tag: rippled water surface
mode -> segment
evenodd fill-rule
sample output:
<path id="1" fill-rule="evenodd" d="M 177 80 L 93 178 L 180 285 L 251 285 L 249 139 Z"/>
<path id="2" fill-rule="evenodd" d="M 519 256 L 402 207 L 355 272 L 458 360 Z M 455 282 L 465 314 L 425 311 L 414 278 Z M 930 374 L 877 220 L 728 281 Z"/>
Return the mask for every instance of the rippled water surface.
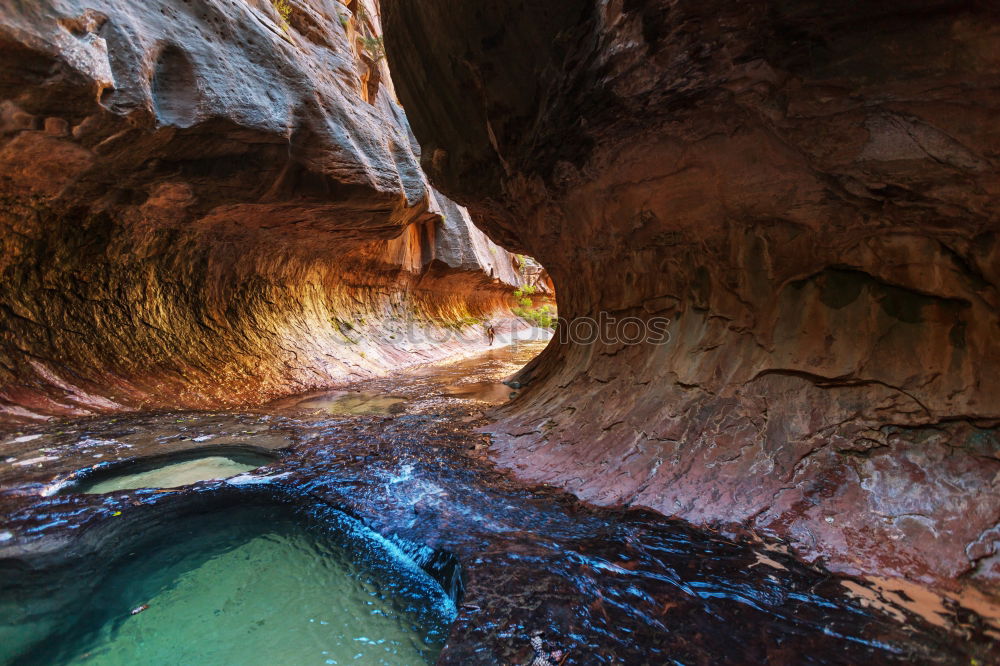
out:
<path id="1" fill-rule="evenodd" d="M 191 500 L 208 504 L 236 489 L 250 497 L 273 497 L 318 515 L 332 507 L 343 509 L 371 530 L 401 543 L 424 545 L 409 554 L 457 601 L 457 613 L 438 663 L 456 665 L 509 664 L 952 664 L 964 666 L 1000 663 L 1000 615 L 993 606 L 953 595 L 934 596 L 901 582 L 843 577 L 801 562 L 780 545 L 745 536 L 726 535 L 643 511 L 596 509 L 550 487 L 526 487 L 489 463 L 490 438 L 476 431 L 493 403 L 530 398 L 530 392 L 499 383 L 542 348 L 536 344 L 493 351 L 482 357 L 359 384 L 346 391 L 300 396 L 255 411 L 141 414 L 99 418 L 28 428 L 0 437 L 0 513 L 7 522 L 0 532 L 0 577 L 4 545 L 77 544 L 87 524 L 112 525 L 143 509 L 172 512 L 175 505 Z M 257 604 L 256 591 L 279 605 L 287 588 L 305 613 L 266 617 L 264 625 L 279 627 L 273 653 L 262 649 L 268 660 L 231 663 L 312 663 L 329 609 L 341 596 L 363 600 L 373 587 L 340 588 L 326 578 L 325 559 L 276 554 L 293 536 L 255 533 L 224 550 L 226 567 L 209 558 L 185 569 L 194 578 L 123 597 L 99 624 L 107 650 L 107 658 L 159 631 L 216 654 L 214 642 L 189 621 L 192 613 L 172 599 L 175 590 L 210 590 L 217 579 L 231 587 L 201 595 L 219 636 L 258 636 L 254 618 L 230 622 L 227 610 Z M 43 496 L 54 480 L 97 462 L 187 449 L 202 441 L 215 445 L 244 445 L 284 451 L 279 460 L 228 481 L 211 481 L 174 491 L 124 491 L 110 495 Z M 358 637 L 353 614 L 340 621 L 361 655 L 356 664 L 398 657 L 383 651 L 388 644 L 432 658 L 445 622 L 433 613 L 418 632 L 400 635 L 401 619 Z M 396 402 L 391 409 L 355 412 L 326 408 L 350 393 Z M 416 618 L 428 618 L 435 594 L 414 597 Z M 315 602 L 299 577 L 303 570 L 321 583 Z M 257 561 L 243 576 L 230 575 L 244 556 Z M 158 580 L 156 572 L 137 568 L 128 580 Z M 390 616 L 411 618 L 409 607 L 391 604 Z M 152 599 L 148 609 L 133 617 L 121 614 Z M 77 618 L 78 611 L 66 607 L 59 618 Z M 279 560 L 298 563 L 279 573 Z M 137 656 L 129 663 L 158 663 Z"/>
<path id="2" fill-rule="evenodd" d="M 35 641 L 17 646 L 23 660 L 12 663 L 115 665 L 158 664 L 433 664 L 454 614 L 454 606 L 439 585 L 394 546 L 351 519 L 332 511 L 303 525 L 281 507 L 236 507 L 223 512 L 162 521 L 136 543 L 126 536 L 127 549 L 116 542 L 100 553 L 102 563 L 86 562 L 68 590 L 54 578 L 37 577 L 32 590 L 42 595 L 55 592 L 68 604 L 56 620 L 49 610 L 41 615 L 51 635 L 35 626 Z M 3 621 L 8 637 L 24 631 L 7 605 Z M 46 600 L 29 595 L 21 606 L 22 619 Z"/>
<path id="3" fill-rule="evenodd" d="M 406 399 L 377 393 L 363 392 L 334 392 L 307 398 L 296 403 L 295 407 L 300 410 L 315 414 L 342 415 L 385 415 L 403 413 Z"/>

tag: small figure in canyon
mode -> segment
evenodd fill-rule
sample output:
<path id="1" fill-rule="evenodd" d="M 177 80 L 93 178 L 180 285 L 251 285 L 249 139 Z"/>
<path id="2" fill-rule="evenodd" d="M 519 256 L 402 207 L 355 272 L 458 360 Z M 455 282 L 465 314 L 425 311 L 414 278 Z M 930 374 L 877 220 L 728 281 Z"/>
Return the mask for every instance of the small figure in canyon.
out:
<path id="1" fill-rule="evenodd" d="M 495 330 L 493 324 L 487 324 L 486 332 L 489 342 L 490 347 L 494 344 L 495 336 Z"/>

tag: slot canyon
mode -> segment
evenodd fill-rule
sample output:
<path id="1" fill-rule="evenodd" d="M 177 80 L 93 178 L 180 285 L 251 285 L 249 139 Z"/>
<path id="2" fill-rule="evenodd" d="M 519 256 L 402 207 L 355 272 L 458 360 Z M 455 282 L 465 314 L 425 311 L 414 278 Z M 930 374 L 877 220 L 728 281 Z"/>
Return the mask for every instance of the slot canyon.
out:
<path id="1" fill-rule="evenodd" d="M 547 0 L 537 3 L 484 0 L 2 0 L 0 25 L 0 664 L 208 663 L 219 664 L 990 664 L 1000 662 L 1000 10 L 988 0 L 844 1 Z"/>

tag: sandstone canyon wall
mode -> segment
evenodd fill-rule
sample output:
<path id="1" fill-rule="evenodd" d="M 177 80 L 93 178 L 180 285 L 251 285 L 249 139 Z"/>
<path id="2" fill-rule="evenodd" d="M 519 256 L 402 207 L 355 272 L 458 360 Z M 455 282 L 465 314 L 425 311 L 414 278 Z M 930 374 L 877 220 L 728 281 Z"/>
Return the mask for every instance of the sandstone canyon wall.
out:
<path id="1" fill-rule="evenodd" d="M 463 326 L 468 338 L 484 337 L 468 322 L 508 314 L 509 286 L 519 281 L 510 256 L 473 227 L 466 212 L 431 189 L 419 167 L 418 147 L 393 93 L 385 62 L 363 40 L 379 33 L 377 6 L 331 0 L 292 0 L 281 7 L 269 1 L 13 0 L 0 10 L 0 418 L 24 418 L 142 407 L 203 407 L 252 402 L 364 376 L 477 347 L 443 337 Z"/>
<path id="2" fill-rule="evenodd" d="M 967 579 L 987 588 L 1000 582 L 1000 77 L 1000 20 L 995 3 L 934 0 L 861 3 L 819 1 L 557 0 L 534 3 L 383 0 L 388 56 L 433 183 L 469 209 L 494 240 L 539 259 L 554 278 L 562 317 L 670 318 L 668 345 L 555 341 L 523 375 L 530 385 L 493 426 L 497 459 L 527 479 L 559 485 L 588 500 L 609 505 L 643 506 L 700 523 L 742 523 L 788 538 L 799 552 L 839 570 L 898 575 L 948 586 Z"/>

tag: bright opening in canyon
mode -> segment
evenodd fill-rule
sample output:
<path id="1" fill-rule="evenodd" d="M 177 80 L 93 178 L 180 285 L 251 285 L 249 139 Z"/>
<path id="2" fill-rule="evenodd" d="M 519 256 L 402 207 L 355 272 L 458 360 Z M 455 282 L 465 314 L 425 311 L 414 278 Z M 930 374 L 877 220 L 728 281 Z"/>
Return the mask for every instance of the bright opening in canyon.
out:
<path id="1" fill-rule="evenodd" d="M 1000 664 L 1000 32 L 1000 13 L 993 3 L 952 0 L 868 3 L 802 1 L 554 0 L 536 3 L 424 0 L 11 0 L 0 7 L 0 664 L 57 663 L 709 664 Z"/>

